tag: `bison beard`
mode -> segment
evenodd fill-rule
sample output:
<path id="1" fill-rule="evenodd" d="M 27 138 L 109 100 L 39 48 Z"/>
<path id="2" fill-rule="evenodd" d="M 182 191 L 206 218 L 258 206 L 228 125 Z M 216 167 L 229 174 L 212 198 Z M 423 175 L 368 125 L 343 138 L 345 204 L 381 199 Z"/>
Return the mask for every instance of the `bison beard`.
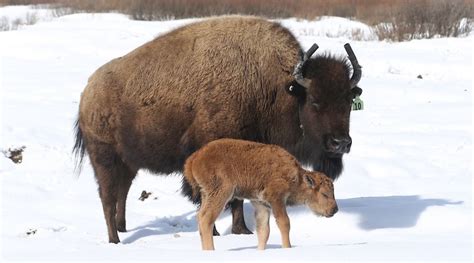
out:
<path id="1" fill-rule="evenodd" d="M 319 171 L 324 173 L 333 180 L 336 180 L 342 172 L 343 168 L 343 166 L 342 157 L 333 157 L 322 156 L 320 160 L 317 162 L 313 164 L 313 170 L 315 171 Z"/>
<path id="2" fill-rule="evenodd" d="M 300 144 L 296 145 L 296 151 L 290 151 L 299 161 L 306 165 L 311 165 L 314 171 L 319 171 L 324 173 L 333 180 L 335 180 L 339 177 L 342 172 L 343 168 L 342 154 L 337 154 L 327 153 L 323 151 L 321 146 L 317 143 L 312 142 L 308 136 L 305 136 Z"/>

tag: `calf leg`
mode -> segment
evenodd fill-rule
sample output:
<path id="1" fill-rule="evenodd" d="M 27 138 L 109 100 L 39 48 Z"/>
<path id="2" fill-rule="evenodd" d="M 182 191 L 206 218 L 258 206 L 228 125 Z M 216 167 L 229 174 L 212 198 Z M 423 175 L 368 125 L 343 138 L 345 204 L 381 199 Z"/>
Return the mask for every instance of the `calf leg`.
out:
<path id="1" fill-rule="evenodd" d="M 282 245 L 283 248 L 290 248 L 291 246 L 289 238 L 290 224 L 289 218 L 286 209 L 286 207 L 283 201 L 279 200 L 277 201 L 271 202 L 271 205 L 276 222 L 279 228 L 281 233 Z"/>
<path id="2" fill-rule="evenodd" d="M 232 227 L 232 233 L 235 234 L 252 234 L 252 233 L 247 227 L 245 223 L 244 217 L 243 206 L 243 200 L 234 199 L 232 202 L 230 202 L 231 207 L 232 211 L 232 220 L 233 218 Z"/>
<path id="3" fill-rule="evenodd" d="M 225 189 L 220 189 L 215 192 L 208 194 L 203 193 L 201 206 L 198 213 L 198 223 L 201 240 L 202 248 L 204 250 L 214 250 L 213 235 L 213 230 L 215 222 L 231 195 L 230 191 L 226 191 Z"/>
<path id="4" fill-rule="evenodd" d="M 258 240 L 258 249 L 260 250 L 264 250 L 266 246 L 269 236 L 270 231 L 269 224 L 270 213 L 270 209 L 264 205 L 260 202 L 256 201 L 252 201 L 252 203 L 255 209 L 256 228 Z"/>

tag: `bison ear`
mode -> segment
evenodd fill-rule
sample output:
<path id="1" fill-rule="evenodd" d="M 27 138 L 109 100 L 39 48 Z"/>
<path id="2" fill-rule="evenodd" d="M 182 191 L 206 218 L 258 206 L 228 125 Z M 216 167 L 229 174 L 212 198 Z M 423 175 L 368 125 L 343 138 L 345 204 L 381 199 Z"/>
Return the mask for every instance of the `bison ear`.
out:
<path id="1" fill-rule="evenodd" d="M 313 178 L 309 177 L 311 176 L 305 175 L 304 176 L 304 180 L 307 185 L 311 188 L 314 189 L 316 186 L 314 181 Z"/>
<path id="2" fill-rule="evenodd" d="M 362 93 L 362 89 L 360 87 L 356 86 L 355 87 L 351 89 L 351 91 L 354 99 L 356 96 L 360 96 Z"/>
<path id="3" fill-rule="evenodd" d="M 302 86 L 295 81 L 291 83 L 286 87 L 286 90 L 290 95 L 298 97 L 303 97 L 306 93 L 306 88 Z"/>

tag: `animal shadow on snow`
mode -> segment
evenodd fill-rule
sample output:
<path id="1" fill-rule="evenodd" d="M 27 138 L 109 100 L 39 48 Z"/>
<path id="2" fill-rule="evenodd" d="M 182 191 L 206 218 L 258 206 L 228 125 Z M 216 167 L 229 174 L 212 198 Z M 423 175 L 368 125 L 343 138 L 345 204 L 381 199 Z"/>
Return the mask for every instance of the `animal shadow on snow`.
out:
<path id="1" fill-rule="evenodd" d="M 420 216 L 428 207 L 435 206 L 460 205 L 464 201 L 451 201 L 444 199 L 424 199 L 417 195 L 410 195 L 408 196 L 394 196 L 364 197 L 344 199 L 337 199 L 339 209 L 339 213 L 357 214 L 359 218 L 358 226 L 366 231 L 386 228 L 409 228 L 415 226 Z M 178 232 L 194 232 L 198 231 L 195 211 L 191 211 L 178 216 L 159 218 L 147 224 L 129 230 L 129 232 L 137 231 L 121 241 L 125 244 L 134 242 L 139 239 L 149 236 L 175 233 Z M 252 205 L 246 202 L 244 205 L 244 212 L 246 224 L 251 230 L 255 231 L 255 222 L 253 217 L 254 213 Z M 309 212 L 308 208 L 301 206 L 296 207 L 290 207 L 288 210 L 289 214 L 305 213 Z M 231 217 L 229 208 L 221 214 L 219 218 Z M 221 232 L 222 235 L 229 235 L 232 231 L 230 226 Z M 276 245 L 270 245 L 268 248 L 281 247 Z M 248 249 L 246 248 L 241 248 L 235 250 Z"/>
<path id="2" fill-rule="evenodd" d="M 228 251 L 234 251 L 251 250 L 257 250 L 257 246 L 255 245 L 256 246 L 251 246 L 236 248 L 228 249 Z M 266 249 L 280 249 L 283 247 L 279 244 L 267 244 L 265 248 Z M 297 247 L 292 244 L 292 248 Z"/>
<path id="3" fill-rule="evenodd" d="M 159 218 L 145 224 L 127 230 L 127 233 L 131 233 L 128 237 L 124 238 L 121 243 L 126 244 L 132 243 L 138 240 L 149 236 L 171 234 L 181 232 L 197 232 L 198 230 L 196 214 L 196 210 L 193 210 L 178 216 L 171 216 Z M 244 206 L 244 214 L 246 223 L 249 228 L 255 230 L 254 213 L 252 205 L 245 203 Z M 231 216 L 229 208 L 226 208 L 219 217 L 219 219 L 225 218 Z M 227 235 L 231 234 L 231 225 L 226 229 L 221 231 L 221 235 Z"/>
<path id="4" fill-rule="evenodd" d="M 149 236 L 171 234 L 181 232 L 197 232 L 198 230 L 196 215 L 196 210 L 193 210 L 178 216 L 171 216 L 159 218 L 145 224 L 127 230 L 128 236 L 122 240 L 122 244 L 129 244 L 141 239 Z M 244 214 L 246 223 L 249 228 L 255 230 L 254 211 L 252 205 L 248 203 L 244 203 Z M 226 218 L 231 216 L 230 209 L 228 208 L 223 211 L 219 217 L 219 219 Z M 221 229 L 221 235 L 231 235 L 231 225 L 226 229 Z"/>
<path id="5" fill-rule="evenodd" d="M 409 228 L 415 226 L 420 216 L 428 207 L 435 206 L 458 205 L 462 204 L 462 201 L 455 202 L 443 199 L 424 199 L 417 195 L 411 195 L 407 196 L 392 196 L 370 197 L 363 197 L 337 200 L 340 213 L 358 214 L 359 218 L 358 226 L 362 229 L 367 230 L 371 230 L 387 228 Z"/>
<path id="6" fill-rule="evenodd" d="M 131 235 L 123 239 L 121 243 L 126 244 L 132 243 L 144 237 L 157 235 L 170 234 L 180 232 L 194 232 L 198 231 L 197 223 L 196 218 L 195 211 L 191 211 L 178 216 L 162 217 L 148 223 L 128 230 L 127 232 L 133 232 Z M 191 214 L 195 214 L 192 217 L 188 218 Z"/>
<path id="7" fill-rule="evenodd" d="M 422 213 L 429 207 L 434 206 L 461 205 L 464 201 L 452 201 L 444 199 L 424 199 L 417 195 L 410 195 L 406 196 L 391 196 L 363 197 L 344 199 L 337 199 L 339 213 L 344 213 L 355 214 L 359 216 L 358 225 L 362 230 L 373 230 L 387 228 L 407 228 L 414 227 Z M 255 223 L 253 217 L 253 209 L 251 204 L 244 203 L 245 220 L 250 230 L 255 229 Z M 291 214 L 306 213 L 310 213 L 308 208 L 304 206 L 288 207 L 288 211 L 291 220 Z M 223 234 L 230 234 L 230 226 Z M 335 217 L 339 216 L 336 213 Z"/>

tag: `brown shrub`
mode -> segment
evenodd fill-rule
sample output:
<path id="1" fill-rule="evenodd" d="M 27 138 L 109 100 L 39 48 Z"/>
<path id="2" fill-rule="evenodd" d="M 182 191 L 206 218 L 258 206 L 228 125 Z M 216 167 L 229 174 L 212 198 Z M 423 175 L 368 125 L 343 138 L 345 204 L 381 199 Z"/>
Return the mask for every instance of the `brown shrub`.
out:
<path id="1" fill-rule="evenodd" d="M 438 36 L 456 37 L 471 31 L 472 29 L 472 20 L 473 4 L 466 1 L 458 0 L 440 0 L 436 1 L 409 1 L 402 5 L 392 8 L 388 16 L 389 21 L 383 21 L 379 24 L 375 26 L 375 31 L 380 39 L 387 39 L 395 41 L 400 41 L 424 38 L 431 38 Z"/>
<path id="2" fill-rule="evenodd" d="M 10 22 L 8 18 L 4 16 L 0 17 L 0 31 L 6 31 L 10 30 Z"/>
<path id="3" fill-rule="evenodd" d="M 275 18 L 298 17 L 312 20 L 320 16 L 338 16 L 354 18 L 374 26 L 379 39 L 389 39 L 395 41 L 400 41 L 418 38 L 431 38 L 435 36 L 451 36 L 456 37 L 472 30 L 472 18 L 474 18 L 474 0 L 328 0 L 268 0 L 264 1 L 246 0 L 0 0 L 0 5 L 25 4 L 43 4 L 48 3 L 56 5 L 58 15 L 79 12 L 120 12 L 128 15 L 134 20 L 159 20 L 195 17 L 202 17 L 227 14 L 247 14 Z"/>

